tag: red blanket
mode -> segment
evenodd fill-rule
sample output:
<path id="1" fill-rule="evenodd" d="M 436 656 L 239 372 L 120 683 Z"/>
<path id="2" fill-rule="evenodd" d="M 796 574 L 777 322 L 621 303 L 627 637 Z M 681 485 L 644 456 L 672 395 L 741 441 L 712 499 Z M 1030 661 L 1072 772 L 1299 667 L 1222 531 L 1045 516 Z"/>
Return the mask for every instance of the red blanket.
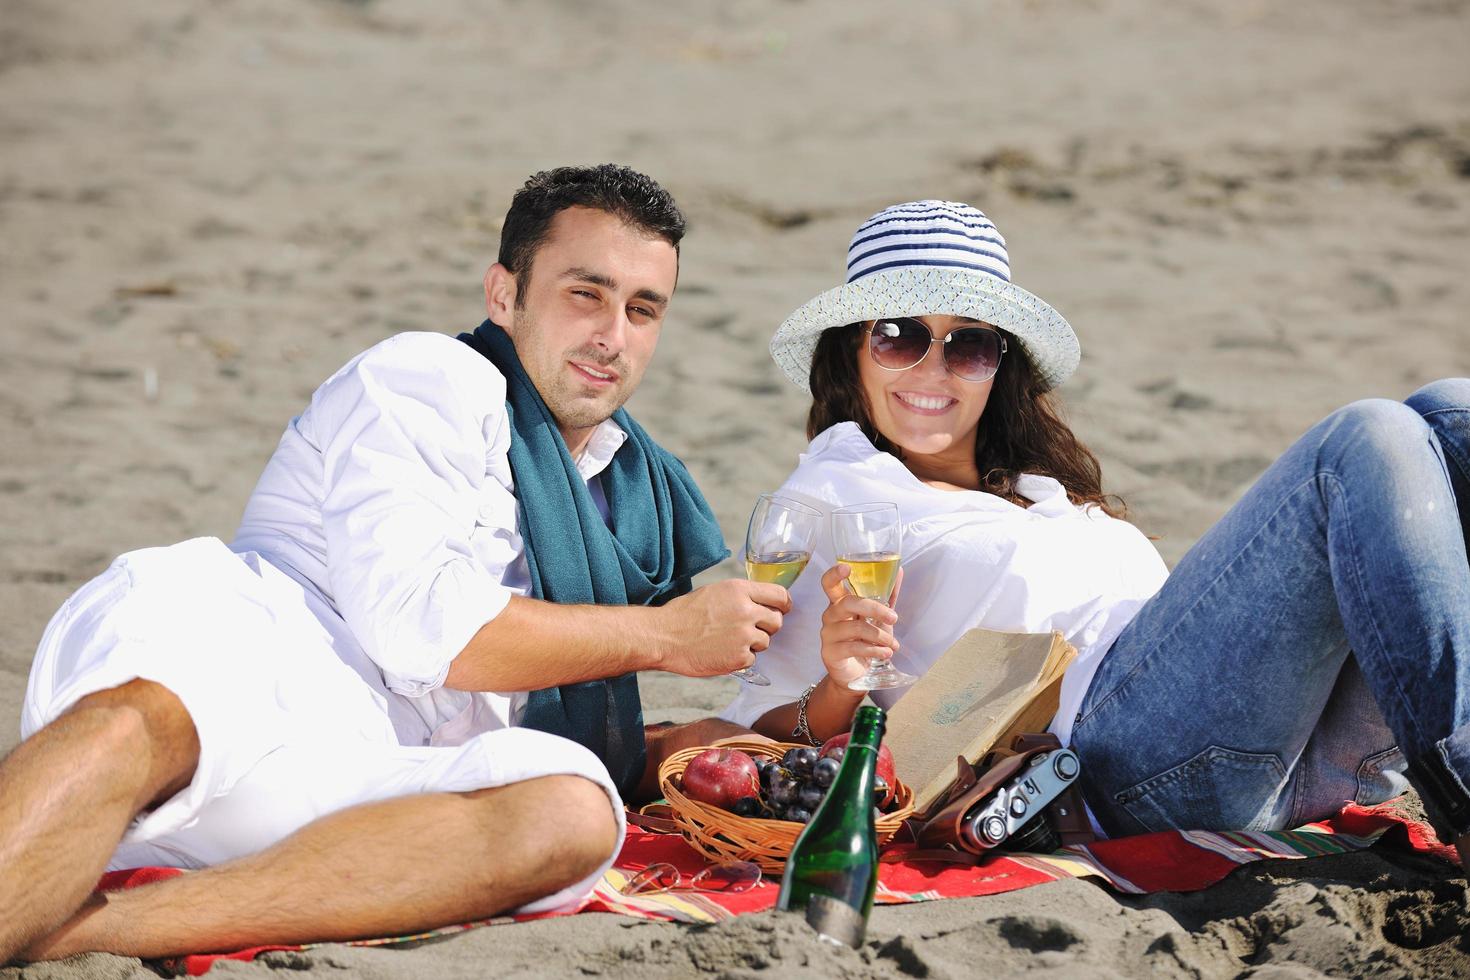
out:
<path id="1" fill-rule="evenodd" d="M 1349 805 L 1336 817 L 1289 832 L 1168 832 L 1098 842 L 1045 855 L 997 853 L 977 867 L 906 861 L 882 864 L 876 901 L 882 905 L 996 894 L 1066 877 L 1095 877 L 1118 892 L 1194 891 L 1212 886 L 1239 865 L 1267 858 L 1298 859 L 1362 849 L 1383 839 L 1387 844 L 1458 861 L 1453 849 L 1437 842 L 1428 827 L 1405 820 L 1388 805 L 1371 809 Z M 774 907 L 779 884 L 765 880 L 752 891 L 739 894 L 714 894 L 685 891 L 625 897 L 618 890 L 630 875 L 654 862 L 670 862 L 691 875 L 704 861 L 677 836 L 648 834 L 631 828 L 617 860 L 590 897 L 575 911 L 524 916 L 507 916 L 449 927 L 426 934 L 357 941 L 349 945 L 400 945 L 487 925 L 585 912 L 606 912 L 659 920 L 707 923 Z M 259 946 L 227 954 L 185 956 L 169 962 L 169 968 L 200 976 L 219 959 L 249 960 L 268 950 L 308 950 L 311 946 Z M 103 890 L 133 887 L 185 873 L 176 869 L 148 868 L 108 873 L 98 887 Z"/>

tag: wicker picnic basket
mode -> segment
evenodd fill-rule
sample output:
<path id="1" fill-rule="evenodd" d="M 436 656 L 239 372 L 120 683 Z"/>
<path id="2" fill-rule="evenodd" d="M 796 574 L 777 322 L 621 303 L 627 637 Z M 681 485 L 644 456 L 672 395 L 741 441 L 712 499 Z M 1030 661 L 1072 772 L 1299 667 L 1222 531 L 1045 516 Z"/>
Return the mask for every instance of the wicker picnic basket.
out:
<path id="1" fill-rule="evenodd" d="M 778 875 L 783 872 L 785 861 L 804 825 L 792 821 L 741 817 L 727 810 L 690 799 L 681 792 L 681 776 L 687 764 L 708 747 L 694 747 L 674 753 L 661 764 L 659 771 L 661 790 L 671 809 L 673 819 L 685 840 L 695 849 L 713 861 L 749 860 L 758 864 L 764 873 Z M 913 812 L 913 790 L 895 778 L 894 797 L 889 810 L 875 822 L 880 847 L 889 841 Z M 788 749 L 801 747 L 795 744 L 736 738 L 721 740 L 717 747 L 739 749 L 757 760 L 764 758 L 780 759 Z"/>

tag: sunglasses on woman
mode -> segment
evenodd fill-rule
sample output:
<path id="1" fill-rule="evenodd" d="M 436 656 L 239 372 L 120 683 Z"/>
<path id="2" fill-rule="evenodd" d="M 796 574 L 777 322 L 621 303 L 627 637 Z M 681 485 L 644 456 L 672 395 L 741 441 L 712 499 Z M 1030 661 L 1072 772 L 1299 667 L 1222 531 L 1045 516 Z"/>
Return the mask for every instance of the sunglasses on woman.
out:
<path id="1" fill-rule="evenodd" d="M 922 321 L 909 317 L 876 319 L 867 328 L 869 338 L 868 349 L 873 361 L 881 368 L 892 371 L 908 370 L 922 362 L 934 344 L 942 344 L 943 363 L 949 372 L 962 380 L 980 383 L 995 377 L 1002 356 L 1007 350 L 1006 341 L 997 329 L 987 326 L 964 326 L 951 330 L 943 338 L 936 338 Z"/>

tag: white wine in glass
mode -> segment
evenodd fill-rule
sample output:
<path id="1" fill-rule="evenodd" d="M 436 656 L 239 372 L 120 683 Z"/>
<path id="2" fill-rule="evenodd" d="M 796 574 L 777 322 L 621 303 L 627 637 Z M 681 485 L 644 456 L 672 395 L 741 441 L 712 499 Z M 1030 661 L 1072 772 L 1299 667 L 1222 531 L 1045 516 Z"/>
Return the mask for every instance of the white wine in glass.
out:
<path id="1" fill-rule="evenodd" d="M 839 556 L 839 561 L 850 566 L 851 571 L 847 581 L 852 592 L 861 597 L 888 603 L 896 581 L 900 558 L 896 552 L 876 552 L 844 555 Z"/>
<path id="2" fill-rule="evenodd" d="M 832 513 L 832 528 L 838 561 L 849 566 L 851 570 L 845 582 L 849 590 L 860 597 L 890 603 L 898 572 L 900 559 L 901 527 L 897 506 L 891 503 L 869 503 L 840 508 Z M 917 678 L 899 670 L 887 659 L 871 658 L 866 673 L 848 684 L 850 690 L 868 691 L 900 687 L 914 683 Z"/>
<path id="3" fill-rule="evenodd" d="M 809 552 L 780 552 L 767 555 L 747 555 L 745 563 L 747 578 L 752 581 L 773 583 L 789 589 L 807 565 L 810 557 Z"/>
<path id="4" fill-rule="evenodd" d="M 821 516 L 818 511 L 797 501 L 771 494 L 761 494 L 748 524 L 744 555 L 747 578 L 752 581 L 778 584 L 789 589 L 807 565 Z M 734 670 L 731 674 L 754 686 L 769 686 L 771 680 L 752 667 Z"/>

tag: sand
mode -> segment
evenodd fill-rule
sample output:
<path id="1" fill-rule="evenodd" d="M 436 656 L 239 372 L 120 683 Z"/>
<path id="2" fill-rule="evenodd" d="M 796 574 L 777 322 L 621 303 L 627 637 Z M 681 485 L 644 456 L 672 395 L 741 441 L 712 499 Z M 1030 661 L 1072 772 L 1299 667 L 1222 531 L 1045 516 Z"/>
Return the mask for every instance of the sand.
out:
<path id="1" fill-rule="evenodd" d="M 771 330 L 797 304 L 839 280 L 846 240 L 860 219 L 889 202 L 923 196 L 965 199 L 987 210 L 1010 240 L 1014 277 L 1068 314 L 1083 341 L 1083 368 L 1063 390 L 1075 426 L 1171 563 L 1299 432 L 1333 407 L 1363 397 L 1401 398 L 1433 377 L 1470 374 L 1470 110 L 1470 5 L 1460 0 L 1304 0 L 1296 3 L 1111 0 L 890 5 L 870 0 L 672 4 L 171 0 L 136 5 L 8 0 L 0 25 L 0 751 L 12 746 L 29 660 L 50 612 L 118 552 L 201 534 L 227 535 L 282 428 L 323 378 L 360 349 L 401 330 L 459 331 L 480 321 L 479 283 L 511 192 L 531 170 L 568 162 L 625 161 L 658 177 L 691 216 L 678 292 L 654 367 L 630 407 L 656 436 L 687 459 L 734 543 L 757 493 L 778 485 L 801 449 L 804 402 L 764 353 Z M 220 968 L 227 975 L 290 969 L 377 977 L 586 975 L 869 976 L 1445 976 L 1470 974 L 1464 876 L 1444 866 L 1377 853 L 1251 867 L 1203 894 L 1123 901 L 1086 882 L 1065 882 L 1000 897 L 877 910 L 864 951 L 832 951 L 773 914 L 700 930 L 594 916 L 479 931 L 410 951 L 333 949 Z M 644 685 L 650 716 L 686 720 L 720 708 L 732 683 L 656 675 Z M 151 977 L 137 961 L 94 955 L 0 977 Z"/>

